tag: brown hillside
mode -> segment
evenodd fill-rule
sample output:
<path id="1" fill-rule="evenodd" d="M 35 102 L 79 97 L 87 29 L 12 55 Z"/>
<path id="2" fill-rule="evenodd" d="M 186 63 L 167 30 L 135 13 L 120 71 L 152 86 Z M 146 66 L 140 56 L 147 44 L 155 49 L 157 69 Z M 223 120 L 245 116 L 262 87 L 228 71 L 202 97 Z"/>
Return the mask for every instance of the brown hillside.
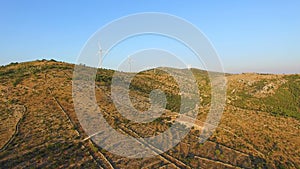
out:
<path id="1" fill-rule="evenodd" d="M 176 146 L 168 151 L 153 158 L 133 159 L 117 156 L 97 146 L 87 135 L 81 127 L 74 111 L 72 95 L 72 81 L 74 65 L 61 62 L 43 60 L 39 61 L 7 65 L 0 68 L 0 168 L 300 168 L 300 75 L 241 74 L 237 75 L 226 75 L 228 82 L 226 107 L 219 125 L 213 135 L 205 143 L 199 143 L 199 135 L 210 106 L 210 82 L 205 71 L 193 69 L 193 73 L 197 80 L 201 95 L 200 113 L 194 126 L 188 135 Z M 143 124 L 131 122 L 120 115 L 113 104 L 110 91 L 111 78 L 114 72 L 110 70 L 100 69 L 97 74 L 96 81 L 96 95 L 97 101 L 103 111 L 103 115 L 109 124 L 119 132 L 136 138 L 140 144 L 144 144 L 143 138 L 155 135 L 167 130 L 172 124 L 178 113 L 180 103 L 179 90 L 173 79 L 167 73 L 151 70 L 140 73 L 134 78 L 130 87 L 130 96 L 135 108 L 139 110 L 146 110 L 150 107 L 149 94 L 153 89 L 159 88 L 168 94 L 166 112 L 159 118 L 149 123 Z M 156 151 L 155 143 L 151 143 L 151 150 Z M 179 76 L 182 70 L 176 70 Z"/>

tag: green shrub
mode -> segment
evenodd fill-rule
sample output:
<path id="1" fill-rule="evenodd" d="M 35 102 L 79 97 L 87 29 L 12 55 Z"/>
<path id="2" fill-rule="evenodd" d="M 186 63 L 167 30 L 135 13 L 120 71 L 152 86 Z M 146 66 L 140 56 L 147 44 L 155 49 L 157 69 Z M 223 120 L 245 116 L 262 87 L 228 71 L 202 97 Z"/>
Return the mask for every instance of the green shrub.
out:
<path id="1" fill-rule="evenodd" d="M 16 78 L 14 82 L 13 83 L 14 88 L 15 87 L 19 84 L 20 84 L 22 80 L 19 76 L 17 79 Z"/>

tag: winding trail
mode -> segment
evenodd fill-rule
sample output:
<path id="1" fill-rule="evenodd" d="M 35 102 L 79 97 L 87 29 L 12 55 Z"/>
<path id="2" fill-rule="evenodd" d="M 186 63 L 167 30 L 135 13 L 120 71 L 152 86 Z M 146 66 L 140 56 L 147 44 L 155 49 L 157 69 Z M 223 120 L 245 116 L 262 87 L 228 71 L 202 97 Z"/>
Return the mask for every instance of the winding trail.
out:
<path id="1" fill-rule="evenodd" d="M 89 153 L 99 168 L 107 168 L 114 169 L 113 165 L 110 162 L 105 156 L 104 154 L 103 154 L 99 151 L 92 153 L 90 149 L 91 146 L 95 146 L 93 142 L 89 140 L 89 142 L 87 144 Z M 66 117 L 69 123 L 71 124 L 75 131 L 77 135 L 77 136 L 81 137 L 81 136 L 79 132 L 76 128 L 76 124 L 72 121 L 69 115 L 58 100 L 54 95 L 51 89 L 48 87 L 47 89 L 52 96 L 53 100 L 55 101 Z M 105 164 L 100 164 L 99 160 L 97 160 L 97 157 L 93 154 L 98 154 Z M 69 78 L 69 76 L 63 71 L 65 75 Z M 82 144 L 83 148 L 87 148 L 83 145 Z"/>
<path id="2" fill-rule="evenodd" d="M 189 168 L 191 167 L 187 165 L 181 161 L 165 153 L 164 154 L 160 154 L 162 152 L 154 146 L 144 140 L 135 132 L 128 128 L 122 128 L 122 130 L 120 126 L 119 130 L 120 128 L 124 133 L 129 134 L 130 134 L 129 132 L 131 132 L 133 136 L 138 137 L 136 140 L 143 144 L 147 146 L 154 151 L 154 152 L 159 153 L 161 157 L 167 160 L 167 161 L 176 162 L 177 164 L 176 166 L 180 168 Z M 193 118 L 185 115 L 181 115 L 181 117 L 177 120 L 178 122 L 188 126 L 194 126 L 200 130 L 202 130 L 204 125 L 209 125 L 214 127 L 218 127 L 223 130 L 245 141 L 247 141 L 241 138 L 231 131 L 225 128 L 218 126 L 213 126 L 213 125 Z M 228 163 L 227 163 L 220 161 L 218 161 L 203 157 L 199 157 L 199 158 L 208 160 L 209 161 L 213 161 L 215 162 L 223 165 L 229 167 L 229 166 L 235 168 L 241 168 Z M 242 152 L 227 146 L 220 144 L 223 146 L 237 153 L 238 153 L 249 156 L 249 154 Z M 102 132 L 97 132 L 82 140 L 86 140 L 89 139 L 98 134 Z M 254 151 L 255 151 L 262 156 L 264 156 L 264 154 L 263 154 L 257 150 L 250 144 L 249 146 L 253 147 Z M 106 95 L 106 97 L 110 98 L 110 95 L 105 92 L 101 92 Z M 95 85 L 97 89 L 102 90 L 104 90 L 96 85 Z M 108 114 L 104 109 L 102 112 Z M 129 131 L 126 132 L 125 130 L 129 130 Z M 213 142 L 213 141 L 208 140 L 208 141 Z"/>
<path id="3" fill-rule="evenodd" d="M 191 168 L 190 166 L 166 153 L 161 152 L 161 150 L 160 150 L 150 143 L 147 142 L 142 138 L 135 132 L 132 130 L 128 128 L 119 126 L 119 129 L 122 133 L 131 135 L 135 137 L 136 137 L 136 141 L 146 146 L 152 150 L 154 152 L 158 154 L 158 155 L 161 159 L 177 168 Z M 193 119 L 191 119 L 191 117 L 184 115 L 183 117 L 179 118 L 181 120 L 177 121 L 188 126 L 194 126 L 200 130 L 202 130 L 204 125 L 212 125 L 201 121 Z M 211 159 L 204 157 L 197 157 L 197 158 L 208 161 L 217 163 L 226 166 L 224 167 L 237 168 L 241 168 L 228 163 L 227 163 L 220 161 Z M 101 133 L 101 131 L 93 134 L 87 137 L 82 140 L 83 142 L 89 140 L 93 137 Z M 212 126 L 214 127 L 218 127 L 227 132 L 238 137 L 236 134 L 229 130 L 225 128 L 222 128 L 218 126 Z M 231 148 L 223 145 L 221 145 L 228 148 L 235 152 L 240 153 L 246 155 L 250 155 L 245 153 Z M 100 88 L 96 83 L 95 87 L 99 90 L 105 90 L 101 88 Z M 108 93 L 104 92 L 103 93 L 107 96 L 105 97 L 111 98 L 111 97 Z M 257 153 L 263 156 L 263 154 L 258 151 L 257 152 Z M 101 112 L 108 114 L 105 110 Z"/>
<path id="4" fill-rule="evenodd" d="M 66 116 L 69 122 L 70 124 L 71 122 L 71 124 L 74 129 L 76 125 L 73 122 L 69 116 L 60 103 L 56 98 L 56 97 L 53 96 L 53 98 L 62 111 Z M 104 165 L 108 168 L 112 168 L 112 169 L 114 168 L 107 158 L 99 151 L 96 152 L 99 153 L 99 154 L 101 158 L 105 163 Z M 93 153 L 89 151 L 89 152 L 93 159 L 96 163 L 99 168 L 102 168 L 103 163 L 102 165 L 101 165 Z M 77 134 L 77 136 L 80 136 L 79 132 L 76 128 L 75 130 Z M 95 144 L 90 141 L 88 143 L 89 145 L 93 144 Z M 84 144 L 83 147 L 85 148 Z"/>
<path id="5" fill-rule="evenodd" d="M 8 141 L 4 144 L 4 145 L 0 150 L 0 152 L 2 152 L 7 149 L 7 148 L 9 145 L 15 138 L 19 132 L 20 123 L 21 123 L 24 118 L 24 116 L 27 111 L 26 105 L 25 107 L 23 104 L 23 112 L 21 113 L 22 115 L 20 119 L 18 121 L 16 126 L 15 127 L 15 131 Z"/>

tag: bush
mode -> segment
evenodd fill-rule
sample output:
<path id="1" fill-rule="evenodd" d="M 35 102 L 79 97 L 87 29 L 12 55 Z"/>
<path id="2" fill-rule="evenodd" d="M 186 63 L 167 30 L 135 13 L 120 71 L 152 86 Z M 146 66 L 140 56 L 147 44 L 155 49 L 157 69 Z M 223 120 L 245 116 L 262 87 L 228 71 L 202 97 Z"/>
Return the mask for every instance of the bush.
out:
<path id="1" fill-rule="evenodd" d="M 58 62 L 56 60 L 52 59 L 49 61 L 54 62 Z"/>
<path id="2" fill-rule="evenodd" d="M 0 76 L 4 76 L 14 74 L 15 72 L 15 71 L 11 69 L 7 71 L 0 71 Z"/>
<path id="3" fill-rule="evenodd" d="M 19 76 L 13 83 L 14 88 L 15 87 L 20 83 L 21 83 L 22 80 Z"/>
<path id="4" fill-rule="evenodd" d="M 110 84 L 112 80 L 112 78 L 113 77 L 100 74 L 97 74 L 96 77 L 95 81 L 96 80 L 98 82 L 105 82 Z"/>
<path id="5" fill-rule="evenodd" d="M 13 62 L 9 64 L 9 66 L 16 65 L 19 63 L 17 62 Z"/>
<path id="6" fill-rule="evenodd" d="M 215 151 L 215 155 L 218 156 L 221 154 L 221 151 L 217 149 Z"/>

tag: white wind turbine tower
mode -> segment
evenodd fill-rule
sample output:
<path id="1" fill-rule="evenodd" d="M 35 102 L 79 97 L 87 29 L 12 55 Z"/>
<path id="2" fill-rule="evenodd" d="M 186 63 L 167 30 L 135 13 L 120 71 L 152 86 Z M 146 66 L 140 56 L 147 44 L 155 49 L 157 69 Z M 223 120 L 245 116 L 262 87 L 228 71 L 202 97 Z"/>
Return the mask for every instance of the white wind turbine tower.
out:
<path id="1" fill-rule="evenodd" d="M 99 41 L 98 44 L 98 50 L 97 55 L 101 56 L 100 57 L 100 63 L 99 67 L 102 68 L 103 59 L 103 55 L 105 52 L 106 51 L 102 49 Z"/>
<path id="2" fill-rule="evenodd" d="M 129 72 L 133 71 L 132 70 L 131 68 L 132 64 L 132 59 L 129 55 L 128 58 L 129 68 Z"/>

